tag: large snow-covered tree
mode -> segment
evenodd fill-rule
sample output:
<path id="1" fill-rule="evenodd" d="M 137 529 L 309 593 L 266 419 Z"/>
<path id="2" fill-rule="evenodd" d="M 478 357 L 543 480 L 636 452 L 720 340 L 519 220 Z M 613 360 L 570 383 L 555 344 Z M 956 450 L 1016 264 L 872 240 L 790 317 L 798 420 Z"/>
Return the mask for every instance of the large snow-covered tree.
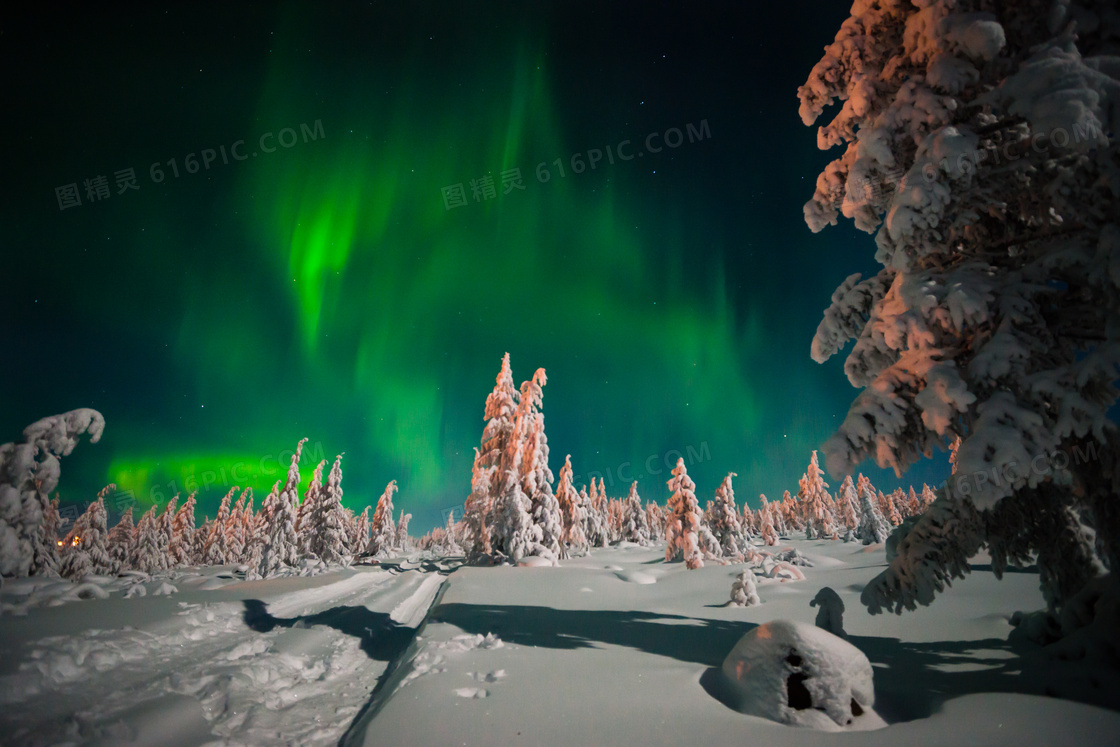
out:
<path id="1" fill-rule="evenodd" d="M 1120 72 L 1115 5 L 1105 0 L 1014 0 L 998 3 L 989 0 L 859 1 L 800 91 L 802 120 L 809 126 L 836 100 L 842 107 L 817 133 L 821 149 L 844 146 L 844 153 L 822 172 L 804 214 L 812 231 L 836 223 L 838 209 L 860 229 L 874 234 L 881 271 L 868 279 L 853 274 L 838 287 L 812 342 L 812 358 L 822 362 L 856 339 L 844 366 L 848 380 L 862 390 L 838 431 L 824 447 L 829 472 L 844 475 L 868 457 L 900 472 L 959 438 L 953 479 L 900 543 L 889 567 L 864 589 L 862 600 L 871 610 L 911 608 L 969 566 L 957 560 L 975 546 L 988 545 L 997 574 L 1018 554 L 1036 553 L 1046 597 L 1054 609 L 1120 559 L 1120 477 L 1117 428 L 1105 414 L 1115 401 L 1120 345 Z M 1047 467 L 1053 456 L 1076 451 L 1096 458 L 1070 459 L 1066 470 Z"/>
<path id="2" fill-rule="evenodd" d="M 530 380 L 523 382 L 515 421 L 514 434 L 522 450 L 520 475 L 522 492 L 531 502 L 530 514 L 535 524 L 539 527 L 540 543 L 547 551 L 546 555 L 554 559 L 561 554 L 561 543 L 564 527 L 560 506 L 553 492 L 552 484 L 554 477 L 548 465 L 549 449 L 544 427 L 543 402 L 543 388 L 547 382 L 545 370 L 539 367 Z"/>
<path id="3" fill-rule="evenodd" d="M 308 439 L 303 437 L 298 443 L 292 455 L 283 488 L 280 488 L 280 480 L 275 483 L 262 508 L 264 514 L 262 518 L 267 520 L 267 536 L 261 556 L 259 575 L 266 578 L 276 573 L 286 566 L 296 566 L 301 560 L 295 526 L 297 519 L 298 490 L 300 483 L 299 463 L 304 445 Z"/>
<path id="4" fill-rule="evenodd" d="M 60 458 L 71 453 L 81 435 L 88 433 L 92 444 L 100 440 L 105 424 L 102 415 L 95 410 L 84 408 L 42 419 L 26 427 L 22 433 L 23 441 L 0 444 L 0 576 L 24 576 L 53 570 L 58 561 L 56 538 L 45 536 L 43 529 L 44 515 L 49 509 L 49 494 L 57 488 L 60 474 Z"/>
<path id="5" fill-rule="evenodd" d="M 484 418 L 487 422 L 474 460 L 471 493 L 466 502 L 464 520 L 471 551 L 475 554 L 491 554 L 489 516 L 495 511 L 500 490 L 506 483 L 506 477 L 509 470 L 510 442 L 513 437 L 515 421 L 520 395 L 514 385 L 508 352 L 503 358 L 495 386 L 485 402 Z"/>
<path id="6" fill-rule="evenodd" d="M 167 567 L 167 559 L 163 554 L 160 547 L 159 528 L 159 521 L 156 511 L 156 506 L 152 505 L 143 515 L 137 523 L 134 532 L 134 539 L 131 545 L 131 554 L 128 564 L 130 569 L 150 574 L 163 570 Z"/>
<path id="7" fill-rule="evenodd" d="M 828 484 L 824 482 L 818 463 L 817 451 L 813 450 L 807 470 L 799 481 L 798 499 L 805 521 L 805 531 L 808 539 L 829 537 L 833 532 L 832 517 L 829 507 Z"/>
<path id="8" fill-rule="evenodd" d="M 671 473 L 673 477 L 667 481 L 668 487 L 672 494 L 667 503 L 671 513 L 666 525 L 666 563 L 671 561 L 682 556 L 688 569 L 694 569 L 704 566 L 699 545 L 698 531 L 700 526 L 701 513 L 695 493 L 695 484 L 689 476 L 683 458 L 679 458 Z"/>
<path id="9" fill-rule="evenodd" d="M 109 532 L 107 538 L 107 545 L 110 561 L 109 573 L 117 574 L 130 568 L 129 564 L 134 538 L 133 508 L 129 506 L 122 515 L 120 519 Z"/>
<path id="10" fill-rule="evenodd" d="M 325 563 L 338 563 L 349 562 L 351 555 L 351 541 L 353 529 L 346 517 L 344 508 L 341 503 L 343 492 L 341 485 L 342 474 L 340 453 L 336 458 L 330 471 L 327 483 L 315 501 L 309 519 L 311 533 L 310 538 L 309 551 Z"/>
<path id="11" fill-rule="evenodd" d="M 314 469 L 311 480 L 305 493 L 304 498 L 297 507 L 296 530 L 300 551 L 304 555 L 312 553 L 312 541 L 315 531 L 314 523 L 311 517 L 315 514 L 317 501 L 323 489 L 323 473 L 328 460 L 323 459 Z"/>
<path id="12" fill-rule="evenodd" d="M 196 492 L 191 492 L 184 504 L 177 509 L 172 528 L 172 536 L 169 551 L 169 560 L 175 567 L 190 565 L 195 562 L 192 552 L 195 530 L 195 520 Z"/>

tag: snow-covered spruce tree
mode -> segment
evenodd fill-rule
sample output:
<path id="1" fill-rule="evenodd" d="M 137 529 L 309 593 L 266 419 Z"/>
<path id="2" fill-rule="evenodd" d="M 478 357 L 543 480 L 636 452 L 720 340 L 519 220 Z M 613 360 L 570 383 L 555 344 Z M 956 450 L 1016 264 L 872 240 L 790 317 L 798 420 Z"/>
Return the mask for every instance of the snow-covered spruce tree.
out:
<path id="1" fill-rule="evenodd" d="M 109 532 L 107 538 L 107 545 L 110 562 L 109 573 L 114 575 L 130 569 L 129 565 L 134 537 L 133 508 L 129 506 L 119 520 Z"/>
<path id="2" fill-rule="evenodd" d="M 901 524 L 903 519 L 903 514 L 900 506 L 905 506 L 905 496 L 901 488 L 898 488 L 888 496 L 888 511 L 884 516 L 893 526 L 897 526 Z"/>
<path id="3" fill-rule="evenodd" d="M 0 577 L 18 577 L 53 571 L 59 562 L 57 539 L 43 535 L 44 514 L 50 506 L 49 494 L 57 488 L 60 472 L 60 458 L 71 453 L 81 435 L 88 432 L 91 444 L 99 441 L 104 428 L 104 418 L 95 410 L 83 408 L 39 420 L 23 430 L 22 441 L 0 445 Z"/>
<path id="4" fill-rule="evenodd" d="M 760 496 L 760 524 L 759 537 L 767 546 L 774 546 L 778 544 L 779 540 L 779 536 L 774 524 L 773 517 L 776 512 L 774 505 L 769 504 L 764 494 Z"/>
<path id="5" fill-rule="evenodd" d="M 472 555 L 489 555 L 492 551 L 490 540 L 489 515 L 496 511 L 501 489 L 507 484 L 506 476 L 509 470 L 510 442 L 513 438 L 515 422 L 520 396 L 514 385 L 508 353 L 505 353 L 494 389 L 487 397 L 484 413 L 486 423 L 479 448 L 476 452 L 472 473 L 472 491 L 466 502 L 464 520 L 467 530 L 469 548 Z"/>
<path id="6" fill-rule="evenodd" d="M 664 535 L 665 517 L 659 505 L 654 501 L 649 501 L 646 505 L 647 524 L 649 528 L 651 542 L 659 542 L 664 539 Z"/>
<path id="7" fill-rule="evenodd" d="M 780 536 L 790 536 L 795 531 L 801 528 L 795 509 L 795 502 L 789 491 L 785 490 L 781 501 L 776 505 L 772 506 L 774 527 Z"/>
<path id="8" fill-rule="evenodd" d="M 608 543 L 607 536 L 606 518 L 594 496 L 598 492 L 593 479 L 591 483 L 593 493 L 589 493 L 586 487 L 580 488 L 580 501 L 584 518 L 584 531 L 589 547 L 606 547 Z"/>
<path id="9" fill-rule="evenodd" d="M 844 541 L 849 542 L 855 540 L 860 521 L 859 498 L 850 474 L 845 476 L 837 495 L 838 515 L 837 519 L 844 532 Z"/>
<path id="10" fill-rule="evenodd" d="M 412 516 L 411 512 L 406 514 L 402 508 L 396 528 L 395 543 L 400 552 L 405 553 L 411 552 L 413 548 L 412 538 L 408 535 L 408 529 Z M 447 527 L 453 527 L 453 512 L 449 512 L 448 523 Z"/>
<path id="11" fill-rule="evenodd" d="M 77 581 L 87 574 L 107 575 L 113 572 L 113 562 L 108 550 L 107 512 L 100 494 L 98 499 L 90 504 L 85 512 L 77 520 L 64 541 L 65 550 L 58 570 L 62 577 Z"/>
<path id="12" fill-rule="evenodd" d="M 730 604 L 733 606 L 752 606 L 760 604 L 761 602 L 754 579 L 754 573 L 749 569 L 744 569 L 737 576 L 732 587 L 730 597 Z"/>
<path id="13" fill-rule="evenodd" d="M 367 546 L 366 552 L 376 557 L 385 557 L 395 548 L 396 532 L 393 517 L 394 508 L 393 503 L 393 495 L 397 490 L 396 480 L 392 480 L 387 485 L 377 504 L 374 515 L 371 521 L 371 536 Z"/>
<path id="14" fill-rule="evenodd" d="M 804 519 L 807 539 L 824 538 L 832 534 L 832 518 L 828 509 L 828 484 L 824 482 L 818 463 L 817 451 L 814 449 L 806 472 L 799 481 L 799 489 L 798 498 Z"/>
<path id="15" fill-rule="evenodd" d="M 572 484 L 572 469 L 570 455 L 567 455 L 563 466 L 560 471 L 556 492 L 556 498 L 562 517 L 562 533 L 560 545 L 562 558 L 567 558 L 570 552 L 582 553 L 586 552 L 588 545 L 583 529 L 584 517 L 579 495 Z"/>
<path id="16" fill-rule="evenodd" d="M 358 516 L 354 524 L 350 545 L 353 556 L 357 557 L 365 552 L 369 540 L 371 524 L 369 510 L 370 506 L 366 505 Z"/>
<path id="17" fill-rule="evenodd" d="M 172 526 L 172 534 L 169 552 L 169 561 L 176 567 L 191 565 L 195 562 L 192 551 L 195 529 L 195 519 L 196 493 L 192 492 L 188 496 L 186 502 L 177 509 Z"/>
<path id="18" fill-rule="evenodd" d="M 208 538 L 203 553 L 202 564 L 207 565 L 223 565 L 230 562 L 230 550 L 228 542 L 227 526 L 231 513 L 231 502 L 233 494 L 238 491 L 239 486 L 233 486 L 222 499 L 215 519 L 211 525 Z"/>
<path id="19" fill-rule="evenodd" d="M 160 550 L 159 527 L 159 519 L 156 512 L 156 506 L 152 505 L 141 517 L 137 523 L 134 532 L 134 539 L 131 547 L 132 551 L 128 564 L 130 569 L 149 574 L 155 573 L 165 568 L 165 557 Z"/>
<path id="20" fill-rule="evenodd" d="M 346 519 L 341 501 L 343 494 L 342 485 L 341 454 L 336 457 L 329 474 L 327 484 L 316 499 L 309 518 L 311 537 L 309 548 L 310 553 L 325 563 L 344 563 L 350 561 L 350 536 L 352 528 Z"/>
<path id="21" fill-rule="evenodd" d="M 60 499 L 56 496 L 43 506 L 42 511 L 43 516 L 40 531 L 38 550 L 32 554 L 40 559 L 40 573 L 51 574 L 57 574 L 60 561 L 59 550 L 60 539 L 58 533 L 62 521 L 58 508 Z"/>
<path id="22" fill-rule="evenodd" d="M 860 503 L 860 522 L 856 531 L 856 537 L 865 545 L 875 544 L 884 542 L 891 531 L 891 526 L 883 516 L 878 507 L 874 488 L 868 479 L 861 475 L 860 483 L 858 487 Z"/>
<path id="23" fill-rule="evenodd" d="M 552 489 L 553 475 L 548 465 L 549 451 L 544 427 L 543 404 L 543 387 L 547 382 L 545 370 L 539 367 L 531 379 L 522 383 L 520 400 L 515 421 L 515 436 L 522 446 L 521 477 L 522 491 L 531 501 L 531 517 L 540 530 L 540 544 L 548 551 L 544 554 L 554 560 L 560 555 L 563 524 L 560 508 Z"/>
<path id="24" fill-rule="evenodd" d="M 531 503 L 521 490 L 521 483 L 516 474 L 511 471 L 506 478 L 513 487 L 501 499 L 493 525 L 492 540 L 495 551 L 502 553 L 514 563 L 518 563 L 525 557 L 544 549 L 540 542 L 540 528 L 534 521 L 529 512 Z"/>
<path id="25" fill-rule="evenodd" d="M 286 566 L 293 567 L 300 563 L 302 557 L 299 551 L 298 538 L 295 528 L 297 517 L 298 489 L 301 481 L 299 466 L 303 446 L 309 440 L 305 437 L 299 441 L 290 461 L 289 469 L 282 490 L 279 481 L 275 483 L 272 490 L 265 500 L 262 510 L 268 522 L 267 538 L 264 544 L 258 573 L 262 577 L 266 578 L 277 573 Z"/>
<path id="26" fill-rule="evenodd" d="M 223 529 L 226 536 L 227 556 L 227 563 L 234 564 L 240 563 L 244 552 L 244 540 L 243 517 L 246 501 L 252 499 L 252 487 L 247 487 L 241 494 L 236 502 L 232 507 Z"/>
<path id="27" fill-rule="evenodd" d="M 695 569 L 703 566 L 698 536 L 701 514 L 695 494 L 695 484 L 688 475 L 683 458 L 679 458 L 677 464 L 672 471 L 673 477 L 667 481 L 668 487 L 672 494 L 668 503 L 671 514 L 666 525 L 666 563 L 682 556 L 688 569 Z"/>
<path id="28" fill-rule="evenodd" d="M 444 530 L 444 536 L 443 543 L 445 556 L 457 556 L 463 554 L 463 549 L 459 543 L 457 537 L 458 532 L 456 523 L 454 521 L 454 512 L 450 510 Z"/>
<path id="29" fill-rule="evenodd" d="M 296 531 L 301 555 L 313 554 L 311 547 L 314 534 L 316 530 L 312 517 L 315 513 L 317 501 L 323 489 L 323 472 L 328 460 L 324 459 L 314 468 L 311 479 L 302 501 L 298 505 L 296 515 Z"/>
<path id="30" fill-rule="evenodd" d="M 845 154 L 826 168 L 804 213 L 814 232 L 837 220 L 837 193 L 847 194 L 838 206 L 862 230 L 875 233 L 880 273 L 865 280 L 854 274 L 839 286 L 812 343 L 813 359 L 823 361 L 857 338 L 844 367 L 851 384 L 864 389 L 824 450 L 830 473 L 843 474 L 870 456 L 900 473 L 921 457 L 959 438 L 952 480 L 900 544 L 890 566 L 865 589 L 862 599 L 870 609 L 908 607 L 969 567 L 954 561 L 977 542 L 989 545 L 997 574 L 1013 552 L 1037 552 L 1045 595 L 1055 609 L 1120 558 L 1120 475 L 1116 426 L 1105 415 L 1116 399 L 1120 287 L 1120 89 L 1114 4 L 1106 2 L 941 0 L 918 4 L 895 0 L 858 4 L 800 91 L 802 120 L 811 125 L 838 98 L 844 106 L 817 134 L 822 149 L 846 143 Z M 1034 460 L 1074 449 L 1095 454 L 1060 471 L 1033 469 Z M 1084 526 L 1100 541 L 1089 543 Z"/>
<path id="31" fill-rule="evenodd" d="M 738 510 L 735 501 L 732 480 L 737 474 L 732 472 L 726 476 L 716 491 L 709 522 L 711 531 L 720 546 L 722 556 L 730 559 L 741 558 L 743 553 L 739 543 L 743 541 L 743 530 Z"/>
<path id="32" fill-rule="evenodd" d="M 262 511 L 256 514 L 252 513 L 252 502 L 248 502 L 243 519 L 244 523 L 244 533 L 246 538 L 244 554 L 242 562 L 248 568 L 247 577 L 253 579 L 259 578 L 264 548 L 268 538 L 269 521 L 264 510 L 264 505 L 268 497 L 262 503 Z"/>
<path id="33" fill-rule="evenodd" d="M 173 527 L 178 495 L 175 495 L 170 500 L 158 517 L 157 526 L 160 551 L 164 558 L 163 564 L 166 569 L 175 567 L 170 549 L 173 536 Z"/>
<path id="34" fill-rule="evenodd" d="M 641 502 L 637 489 L 638 481 L 633 481 L 630 487 L 629 493 L 624 503 L 624 512 L 621 539 L 625 541 L 634 542 L 647 547 L 650 543 L 650 530 L 646 512 Z"/>

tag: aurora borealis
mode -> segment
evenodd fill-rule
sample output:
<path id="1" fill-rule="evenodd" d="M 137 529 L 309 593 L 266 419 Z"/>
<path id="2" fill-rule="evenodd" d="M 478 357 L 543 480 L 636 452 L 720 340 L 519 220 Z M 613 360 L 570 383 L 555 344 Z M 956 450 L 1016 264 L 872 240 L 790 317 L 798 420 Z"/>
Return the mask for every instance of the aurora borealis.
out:
<path id="1" fill-rule="evenodd" d="M 815 150 L 816 132 L 800 125 L 795 93 L 848 10 L 848 2 L 806 2 L 765 9 L 719 3 L 687 10 L 668 5 L 371 3 L 355 10 L 300 4 L 144 8 L 124 20 L 75 9 L 62 25 L 46 14 L 6 41 L 4 55 L 29 74 L 9 84 L 8 177 L 3 205 L 5 349 L 0 442 L 41 416 L 88 405 L 108 421 L 101 444 L 80 446 L 62 465 L 61 498 L 80 503 L 112 480 L 144 502 L 200 482 L 200 511 L 211 510 L 232 483 L 267 491 L 299 437 L 319 459 L 343 452 L 345 503 L 358 511 L 394 479 L 420 533 L 465 498 L 485 400 L 507 350 L 518 382 L 547 369 L 544 407 L 554 472 L 569 452 L 577 475 L 609 474 L 608 493 L 621 496 L 631 475 L 644 498 L 665 499 L 666 453 L 686 455 L 702 501 L 731 470 L 740 501 L 794 489 L 810 453 L 831 433 L 855 395 L 837 361 L 821 367 L 809 360 L 810 339 L 833 289 L 848 273 L 872 268 L 872 238 L 844 226 L 813 236 L 800 211 L 828 154 Z M 897 480 L 868 464 L 864 470 L 881 487 L 942 480 L 940 461 Z M 107 176 L 109 197 L 90 202 L 84 180 Z M 55 188 L 76 183 L 82 204 L 62 209 Z M 137 188 L 119 192 L 114 172 L 134 168 Z M 448 208 L 445 189 L 461 183 L 467 204 Z M 519 168 L 524 189 L 504 190 L 502 173 Z M 206 149 L 221 153 L 189 174 Z"/>

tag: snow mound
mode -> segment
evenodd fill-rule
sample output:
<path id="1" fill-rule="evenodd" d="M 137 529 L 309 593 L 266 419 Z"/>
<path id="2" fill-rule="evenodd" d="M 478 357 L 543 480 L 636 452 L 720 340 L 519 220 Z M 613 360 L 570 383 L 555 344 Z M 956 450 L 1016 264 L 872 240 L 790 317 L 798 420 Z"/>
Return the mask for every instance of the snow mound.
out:
<path id="1" fill-rule="evenodd" d="M 556 563 L 552 560 L 548 558 L 539 556 L 525 556 L 516 564 L 521 567 L 555 567 Z"/>
<path id="2" fill-rule="evenodd" d="M 633 570 L 635 571 L 627 571 L 615 572 L 616 577 L 625 582 L 637 584 L 653 584 L 657 583 L 657 578 L 651 574 L 641 571 Z"/>
<path id="3" fill-rule="evenodd" d="M 821 629 L 807 624 L 780 620 L 761 625 L 744 636 L 723 661 L 722 673 L 729 686 L 730 704 L 741 712 L 766 718 L 788 725 L 802 726 L 824 731 L 877 728 L 886 725 L 871 709 L 874 703 L 873 674 L 871 664 L 861 651 L 846 641 Z"/>
<path id="4" fill-rule="evenodd" d="M 482 688 L 475 688 L 468 687 L 464 688 L 458 688 L 455 690 L 455 694 L 460 697 L 470 699 L 479 699 L 487 697 L 489 694 L 487 690 Z"/>

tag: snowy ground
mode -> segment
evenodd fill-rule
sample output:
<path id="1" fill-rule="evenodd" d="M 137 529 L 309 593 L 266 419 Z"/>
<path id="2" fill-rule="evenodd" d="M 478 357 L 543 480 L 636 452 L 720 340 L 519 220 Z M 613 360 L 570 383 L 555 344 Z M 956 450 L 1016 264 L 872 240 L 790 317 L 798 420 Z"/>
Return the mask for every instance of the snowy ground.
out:
<path id="1" fill-rule="evenodd" d="M 661 550 L 629 546 L 599 550 L 555 568 L 362 567 L 311 577 L 245 582 L 220 569 L 176 580 L 174 595 L 124 598 L 123 593 L 0 616 L 0 740 L 14 744 L 104 743 L 121 744 L 334 744 L 399 745 L 724 744 L 752 741 L 764 744 L 1049 744 L 1061 743 L 1116 744 L 1120 739 L 1120 712 L 1041 694 L 1084 671 L 1054 672 L 1029 650 L 1008 643 L 1010 613 L 1041 606 L 1036 573 L 1011 573 L 998 583 L 982 565 L 927 609 L 899 616 L 868 616 L 857 601 L 860 588 L 884 565 L 883 549 L 826 541 L 790 541 L 813 562 L 804 581 L 759 580 L 760 607 L 723 607 L 739 567 L 711 565 L 695 571 L 661 561 Z M 889 726 L 860 734 L 825 733 L 781 725 L 734 711 L 720 701 L 719 665 L 741 636 L 760 623 L 781 618 L 812 623 L 817 611 L 808 604 L 822 585 L 832 587 L 845 601 L 844 629 L 875 666 L 876 714 Z"/>

